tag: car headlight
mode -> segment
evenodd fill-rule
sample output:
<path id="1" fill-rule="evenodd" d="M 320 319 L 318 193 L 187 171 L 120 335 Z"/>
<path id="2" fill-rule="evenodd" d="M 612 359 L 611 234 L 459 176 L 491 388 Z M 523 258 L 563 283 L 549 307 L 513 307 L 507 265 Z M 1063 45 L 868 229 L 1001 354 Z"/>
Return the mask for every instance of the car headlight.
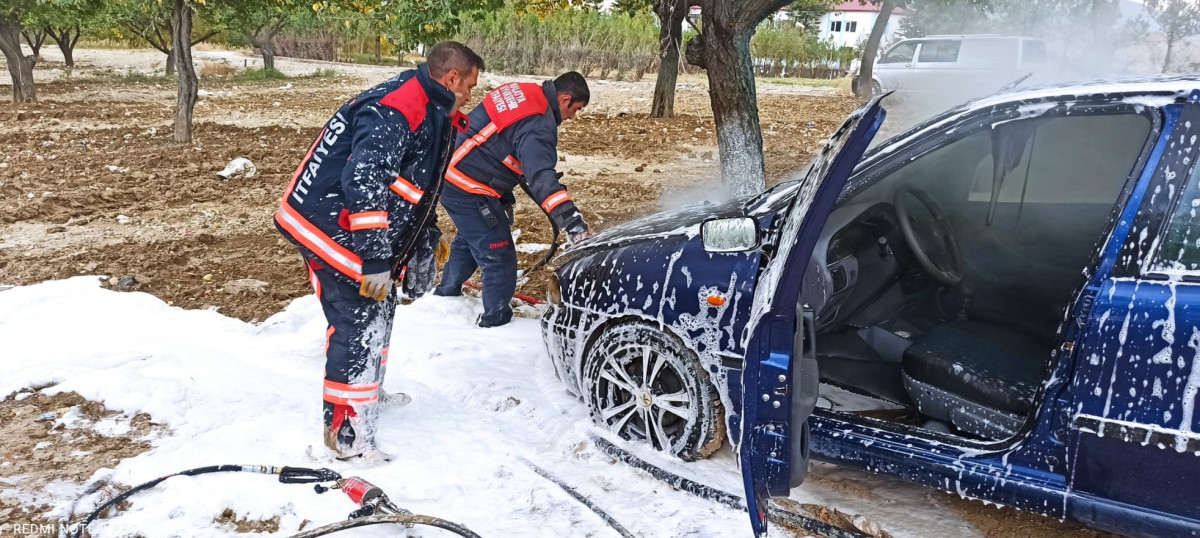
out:
<path id="1" fill-rule="evenodd" d="M 551 274 L 546 291 L 546 300 L 548 304 L 556 306 L 562 304 L 562 297 L 559 280 L 555 274 L 551 273 Z"/>

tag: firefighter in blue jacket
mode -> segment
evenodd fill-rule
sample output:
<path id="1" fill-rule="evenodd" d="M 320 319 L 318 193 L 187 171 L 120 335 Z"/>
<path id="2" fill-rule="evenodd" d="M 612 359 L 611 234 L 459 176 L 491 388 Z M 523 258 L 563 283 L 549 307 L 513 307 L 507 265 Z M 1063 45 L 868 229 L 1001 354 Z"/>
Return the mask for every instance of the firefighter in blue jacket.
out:
<path id="1" fill-rule="evenodd" d="M 274 220 L 279 231 L 298 247 L 306 262 L 310 279 L 328 321 L 323 399 L 325 443 L 340 458 L 388 459 L 374 444 L 381 389 L 396 302 L 395 282 L 400 279 L 403 292 L 416 297 L 431 289 L 437 271 L 435 259 L 441 235 L 437 227 L 435 210 L 456 131 L 466 131 L 468 119 L 457 110 L 467 101 L 485 62 L 465 45 L 445 41 L 431 48 L 426 63 L 369 89 L 338 109 L 309 149 L 284 193 Z"/>
<path id="2" fill-rule="evenodd" d="M 513 189 L 523 182 L 534 200 L 574 242 L 588 236 L 590 229 L 556 175 L 558 128 L 562 121 L 572 119 L 591 99 L 585 78 L 577 72 L 569 72 L 543 84 L 509 83 L 492 90 L 471 113 L 469 130 L 458 135 L 455 151 L 446 173 L 447 184 L 440 201 L 457 228 L 457 235 L 450 247 L 450 255 L 435 295 L 460 296 L 462 286 L 478 267 L 482 269 L 482 296 L 484 311 L 476 322 L 481 328 L 508 324 L 513 313 L 509 304 L 517 285 L 517 259 L 511 233 L 515 200 Z"/>

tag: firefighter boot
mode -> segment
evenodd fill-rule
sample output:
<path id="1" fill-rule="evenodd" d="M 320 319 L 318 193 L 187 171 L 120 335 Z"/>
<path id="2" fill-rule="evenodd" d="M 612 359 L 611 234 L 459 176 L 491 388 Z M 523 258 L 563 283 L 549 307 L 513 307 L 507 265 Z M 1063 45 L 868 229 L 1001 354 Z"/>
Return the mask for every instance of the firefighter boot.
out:
<path id="1" fill-rule="evenodd" d="M 332 451 L 337 459 L 360 461 L 375 463 L 390 461 L 391 456 L 379 450 L 374 443 L 374 435 L 377 422 L 378 405 L 354 407 L 342 405 L 334 405 L 332 420 L 327 420 L 324 430 L 324 439 L 326 447 Z"/>

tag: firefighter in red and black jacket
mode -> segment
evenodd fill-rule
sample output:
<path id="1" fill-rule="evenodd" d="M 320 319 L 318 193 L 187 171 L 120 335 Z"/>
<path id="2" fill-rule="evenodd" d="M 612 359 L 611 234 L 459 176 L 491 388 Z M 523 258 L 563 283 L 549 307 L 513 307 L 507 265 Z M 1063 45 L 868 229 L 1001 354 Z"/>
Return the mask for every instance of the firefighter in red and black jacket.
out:
<path id="1" fill-rule="evenodd" d="M 468 119 L 457 110 L 466 102 L 484 64 L 481 58 L 461 43 L 444 42 L 432 47 L 425 63 L 364 92 L 340 108 L 306 154 L 284 194 L 275 220 L 278 230 L 299 248 L 328 323 L 326 338 L 326 365 L 323 396 L 325 444 L 340 457 L 388 458 L 375 447 L 374 437 L 397 293 L 393 285 L 400 278 L 403 292 L 416 297 L 431 289 L 437 271 L 435 259 L 441 235 L 436 225 L 436 204 L 457 131 L 466 131 Z"/>
<path id="2" fill-rule="evenodd" d="M 471 127 L 468 132 L 458 134 L 457 146 L 446 173 L 446 185 L 440 202 L 457 227 L 457 235 L 450 248 L 450 257 L 434 295 L 451 296 L 461 295 L 461 287 L 477 268 L 482 268 L 482 296 L 484 311 L 476 322 L 481 328 L 508 324 L 513 313 L 509 303 L 515 291 L 517 276 L 517 260 L 511 232 L 513 222 L 514 188 L 524 181 L 533 199 L 574 242 L 588 236 L 589 228 L 556 174 L 558 129 L 562 121 L 572 119 L 590 101 L 590 93 L 584 76 L 574 71 L 542 84 L 510 83 L 491 91 L 469 115 Z"/>

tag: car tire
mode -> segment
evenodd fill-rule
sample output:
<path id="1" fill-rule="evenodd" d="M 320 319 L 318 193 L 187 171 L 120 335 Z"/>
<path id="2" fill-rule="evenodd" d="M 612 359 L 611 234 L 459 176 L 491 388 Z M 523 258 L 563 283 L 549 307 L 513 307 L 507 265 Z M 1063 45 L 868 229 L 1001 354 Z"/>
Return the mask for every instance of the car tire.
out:
<path id="1" fill-rule="evenodd" d="M 724 440 L 723 408 L 708 375 L 696 355 L 677 338 L 649 324 L 636 322 L 617 325 L 605 330 L 589 348 L 584 363 L 584 398 L 596 423 L 626 440 L 649 443 L 655 449 L 687 461 L 705 458 L 720 448 Z"/>

